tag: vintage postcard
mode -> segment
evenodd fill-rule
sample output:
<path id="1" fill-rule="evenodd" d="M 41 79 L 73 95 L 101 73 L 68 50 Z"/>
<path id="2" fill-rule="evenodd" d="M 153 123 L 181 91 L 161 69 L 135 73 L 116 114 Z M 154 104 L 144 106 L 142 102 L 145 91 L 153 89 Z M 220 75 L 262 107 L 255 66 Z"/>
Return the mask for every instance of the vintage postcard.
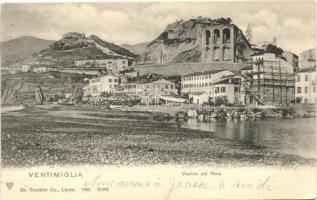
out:
<path id="1" fill-rule="evenodd" d="M 21 3 L 1 3 L 1 200 L 48 200 L 52 199 L 83 200 L 121 199 L 146 200 L 276 199 L 313 199 L 317 197 L 316 110 L 316 1 L 208 1 L 196 2 L 168 1 L 160 2 L 146 1 L 106 2 Z"/>

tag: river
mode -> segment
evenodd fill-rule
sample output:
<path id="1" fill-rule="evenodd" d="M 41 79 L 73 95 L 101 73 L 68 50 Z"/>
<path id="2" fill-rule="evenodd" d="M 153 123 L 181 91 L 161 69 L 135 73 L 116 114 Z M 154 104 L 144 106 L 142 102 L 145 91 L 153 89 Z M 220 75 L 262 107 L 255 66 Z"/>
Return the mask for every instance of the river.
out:
<path id="1" fill-rule="evenodd" d="M 292 119 L 278 120 L 274 119 L 260 120 L 252 121 L 254 120 L 232 120 L 234 119 L 226 120 L 218 120 L 205 122 L 194 119 L 190 119 L 186 122 L 178 122 L 178 126 L 185 128 L 214 132 L 218 138 L 228 139 L 233 141 L 250 145 L 267 147 L 271 150 L 289 154 L 298 155 L 311 158 L 317 158 L 316 151 L 316 118 L 300 118 L 298 119 Z"/>

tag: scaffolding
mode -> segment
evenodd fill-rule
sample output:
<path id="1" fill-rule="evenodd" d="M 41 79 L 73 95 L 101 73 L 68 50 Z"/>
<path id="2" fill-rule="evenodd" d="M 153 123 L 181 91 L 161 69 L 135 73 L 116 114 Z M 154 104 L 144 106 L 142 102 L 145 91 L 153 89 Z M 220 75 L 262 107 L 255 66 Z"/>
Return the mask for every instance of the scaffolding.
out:
<path id="1" fill-rule="evenodd" d="M 247 73 L 241 73 L 240 89 L 240 93 L 244 95 L 243 103 L 246 105 L 256 106 L 259 105 L 288 106 L 290 103 L 294 102 L 295 96 L 295 77 L 293 72 L 288 71 L 286 67 L 281 67 L 281 61 L 267 61 L 259 60 L 253 63 L 252 71 Z"/>

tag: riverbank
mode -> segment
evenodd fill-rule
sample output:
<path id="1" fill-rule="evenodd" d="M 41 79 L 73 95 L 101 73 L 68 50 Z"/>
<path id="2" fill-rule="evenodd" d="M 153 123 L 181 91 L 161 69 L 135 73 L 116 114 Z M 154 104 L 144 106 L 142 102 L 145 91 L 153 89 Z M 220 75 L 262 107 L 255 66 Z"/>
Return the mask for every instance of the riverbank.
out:
<path id="1" fill-rule="evenodd" d="M 26 106 L 22 105 L 1 105 L 1 113 L 3 113 L 15 111 L 21 110 L 26 108 Z"/>
<path id="2" fill-rule="evenodd" d="M 289 155 L 271 151 L 265 147 L 241 144 L 218 138 L 211 132 L 178 127 L 175 121 L 155 121 L 148 118 L 151 113 L 145 112 L 101 111 L 91 106 L 76 106 L 44 105 L 30 107 L 16 111 L 2 114 L 2 164 L 7 167 L 12 166 L 67 165 L 79 165 L 83 164 L 102 165 L 138 165 L 171 164 L 225 166 L 248 166 L 252 165 L 265 166 L 281 166 L 314 165 L 316 160 L 294 155 Z"/>

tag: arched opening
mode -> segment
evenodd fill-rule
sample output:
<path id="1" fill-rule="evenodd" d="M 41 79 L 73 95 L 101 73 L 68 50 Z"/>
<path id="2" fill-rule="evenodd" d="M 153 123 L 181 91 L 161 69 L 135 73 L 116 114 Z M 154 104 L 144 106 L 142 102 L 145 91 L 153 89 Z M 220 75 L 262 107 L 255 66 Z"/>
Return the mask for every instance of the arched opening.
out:
<path id="1" fill-rule="evenodd" d="M 223 30 L 223 43 L 230 43 L 230 30 L 226 28 L 226 29 Z"/>
<path id="2" fill-rule="evenodd" d="M 223 47 L 223 60 L 226 61 L 231 60 L 231 55 L 230 48 L 228 47 Z"/>
<path id="3" fill-rule="evenodd" d="M 220 39 L 220 31 L 217 29 L 215 29 L 214 32 L 214 44 L 218 44 Z"/>
<path id="4" fill-rule="evenodd" d="M 211 34 L 209 30 L 206 30 L 205 35 L 205 44 L 208 45 L 210 44 L 210 38 Z"/>
<path id="5" fill-rule="evenodd" d="M 213 60 L 215 61 L 219 61 L 220 59 L 220 52 L 221 54 L 220 49 L 219 47 L 214 47 L 213 52 Z"/>

